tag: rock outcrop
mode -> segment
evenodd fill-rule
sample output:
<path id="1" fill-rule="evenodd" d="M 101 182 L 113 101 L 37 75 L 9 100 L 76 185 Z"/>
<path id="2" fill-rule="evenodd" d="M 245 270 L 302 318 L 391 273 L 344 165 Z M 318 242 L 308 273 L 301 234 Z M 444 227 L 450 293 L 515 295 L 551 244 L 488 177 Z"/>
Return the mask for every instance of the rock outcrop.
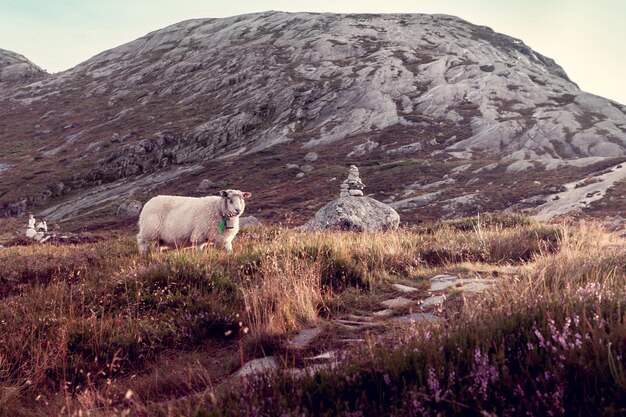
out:
<path id="1" fill-rule="evenodd" d="M 49 75 L 48 73 L 30 61 L 22 55 L 2 49 L 0 49 L 0 82 L 23 81 L 35 81 Z"/>
<path id="2" fill-rule="evenodd" d="M 140 201 L 134 200 L 127 200 L 120 205 L 117 210 L 117 216 L 122 217 L 138 217 L 141 211 L 143 205 Z"/>
<path id="3" fill-rule="evenodd" d="M 397 212 L 387 205 L 369 197 L 359 197 L 349 196 L 332 201 L 318 211 L 312 219 L 302 227 L 302 230 L 309 231 L 316 231 L 337 230 L 344 231 L 371 232 L 393 230 L 398 228 L 400 218 Z"/>
<path id="4" fill-rule="evenodd" d="M 344 231 L 372 232 L 398 229 L 400 219 L 398 213 L 391 207 L 372 198 L 362 196 L 361 190 L 364 186 L 360 179 L 357 166 L 351 165 L 349 177 L 341 186 L 340 198 L 330 202 L 317 212 L 314 217 L 300 229 L 307 231 L 339 230 Z M 352 193 L 357 190 L 360 194 Z"/>

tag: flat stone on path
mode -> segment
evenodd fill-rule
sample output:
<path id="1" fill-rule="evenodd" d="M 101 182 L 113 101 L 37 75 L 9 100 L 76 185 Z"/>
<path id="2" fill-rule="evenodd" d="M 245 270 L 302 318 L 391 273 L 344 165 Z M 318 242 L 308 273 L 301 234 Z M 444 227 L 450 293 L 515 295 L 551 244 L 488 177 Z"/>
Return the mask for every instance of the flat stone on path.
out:
<path id="1" fill-rule="evenodd" d="M 432 278 L 431 277 L 431 282 L 430 291 L 440 291 L 452 286 L 456 284 L 459 279 L 459 277 L 451 275 L 438 275 Z"/>
<path id="2" fill-rule="evenodd" d="M 351 325 L 358 326 L 370 326 L 374 325 L 373 323 L 361 321 L 352 320 L 340 319 L 335 319 L 337 320 L 333 320 L 333 322 L 341 324 Z"/>
<path id="3" fill-rule="evenodd" d="M 437 296 L 433 296 L 429 297 L 422 302 L 421 307 L 423 308 L 427 308 L 433 306 L 438 305 L 444 302 L 447 296 L 443 295 L 439 295 Z"/>
<path id="4" fill-rule="evenodd" d="M 475 293 L 479 293 L 483 291 L 488 288 L 490 288 L 494 281 L 488 280 L 477 280 L 475 281 L 469 282 L 459 287 L 459 290 L 464 291 Z"/>
<path id="5" fill-rule="evenodd" d="M 344 343 L 360 343 L 365 342 L 365 339 L 359 338 L 349 338 L 345 339 L 340 339 L 337 341 Z"/>
<path id="6" fill-rule="evenodd" d="M 301 349 L 305 347 L 321 333 L 322 329 L 318 327 L 310 328 L 302 330 L 289 341 L 290 346 L 297 349 Z"/>
<path id="7" fill-rule="evenodd" d="M 433 323 L 438 322 L 443 319 L 431 313 L 413 313 L 407 315 L 395 317 L 392 321 L 403 323 L 417 322 L 415 323 L 422 322 Z"/>
<path id="8" fill-rule="evenodd" d="M 380 310 L 373 313 L 374 316 L 381 317 L 385 317 L 390 315 L 394 312 L 390 309 L 383 309 L 385 310 Z"/>
<path id="9" fill-rule="evenodd" d="M 348 317 L 349 319 L 362 322 L 368 322 L 372 321 L 373 318 L 370 316 L 366 316 L 350 314 Z"/>
<path id="10" fill-rule="evenodd" d="M 414 301 L 401 296 L 399 297 L 381 302 L 381 304 L 388 308 L 401 308 L 409 305 L 413 303 L 414 303 Z"/>
<path id="11" fill-rule="evenodd" d="M 273 356 L 267 356 L 269 357 L 254 359 L 247 362 L 237 371 L 236 376 L 245 376 L 262 373 L 269 371 L 274 371 L 278 369 L 278 364 L 276 360 Z"/>
<path id="12" fill-rule="evenodd" d="M 335 360 L 337 355 L 335 351 L 329 351 L 324 353 L 323 353 L 313 357 L 305 358 L 308 360 Z"/>
<path id="13" fill-rule="evenodd" d="M 418 290 L 417 288 L 400 284 L 393 284 L 393 286 L 395 289 L 404 293 L 410 293 Z"/>

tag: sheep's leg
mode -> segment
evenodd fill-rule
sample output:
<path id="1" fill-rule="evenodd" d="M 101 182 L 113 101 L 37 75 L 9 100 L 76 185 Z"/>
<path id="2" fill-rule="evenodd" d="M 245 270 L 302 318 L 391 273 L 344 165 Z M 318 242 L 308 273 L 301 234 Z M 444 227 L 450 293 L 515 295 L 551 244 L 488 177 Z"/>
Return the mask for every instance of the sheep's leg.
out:
<path id="1" fill-rule="evenodd" d="M 224 243 L 224 247 L 227 252 L 231 252 L 233 250 L 232 247 L 232 241 L 228 240 L 227 239 Z"/>
<path id="2" fill-rule="evenodd" d="M 197 228 L 192 231 L 190 238 L 191 245 L 194 250 L 201 250 L 206 244 L 207 243 L 203 243 L 198 246 L 199 241 L 200 242 L 206 242 L 206 239 L 203 239 L 201 233 Z"/>

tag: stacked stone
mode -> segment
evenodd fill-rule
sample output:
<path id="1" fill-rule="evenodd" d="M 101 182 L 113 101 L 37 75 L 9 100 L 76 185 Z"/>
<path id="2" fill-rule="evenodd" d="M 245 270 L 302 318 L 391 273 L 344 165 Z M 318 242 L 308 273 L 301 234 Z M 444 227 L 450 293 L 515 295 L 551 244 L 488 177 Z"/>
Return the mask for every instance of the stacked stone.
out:
<path id="1" fill-rule="evenodd" d="M 341 184 L 340 197 L 357 196 L 363 196 L 363 191 L 361 190 L 365 187 L 360 179 L 358 169 L 355 165 L 351 165 L 348 177 L 345 181 Z"/>

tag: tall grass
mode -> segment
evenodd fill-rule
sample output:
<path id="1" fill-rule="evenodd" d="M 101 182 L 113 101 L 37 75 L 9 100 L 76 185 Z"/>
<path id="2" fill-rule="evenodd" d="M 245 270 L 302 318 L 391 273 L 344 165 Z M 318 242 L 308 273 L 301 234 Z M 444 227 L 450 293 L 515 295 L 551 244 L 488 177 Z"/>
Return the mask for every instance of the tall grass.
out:
<path id="1" fill-rule="evenodd" d="M 235 242 L 235 252 L 227 253 L 210 248 L 200 253 L 189 249 L 138 256 L 133 238 L 118 238 L 99 243 L 60 247 L 49 245 L 5 248 L 0 253 L 0 408 L 16 415 L 74 414 L 85 411 L 111 413 L 131 408 L 137 412 L 159 413 L 161 409 L 153 404 L 173 392 L 204 389 L 209 383 L 203 367 L 189 370 L 189 379 L 196 388 L 177 388 L 163 378 L 149 383 L 150 375 L 161 375 L 156 368 L 174 354 L 186 357 L 198 352 L 219 356 L 224 363 L 217 372 L 223 379 L 231 363 L 240 362 L 240 341 L 282 338 L 319 320 L 320 310 L 328 311 L 348 290 L 372 295 L 392 281 L 418 281 L 435 268 L 452 268 L 459 263 L 474 262 L 498 265 L 520 264 L 562 254 L 558 247 L 576 236 L 563 235 L 562 230 L 530 221 L 486 224 L 473 218 L 468 229 L 445 224 L 423 231 L 402 230 L 386 234 L 324 233 L 301 233 L 289 230 L 260 228 L 242 232 Z M 125 398 L 126 387 L 135 392 L 132 402 Z M 177 387 L 188 386 L 181 375 Z"/>
<path id="2" fill-rule="evenodd" d="M 272 251 L 267 253 L 260 264 L 243 284 L 241 288 L 247 321 L 256 334 L 285 334 L 291 331 L 296 330 L 304 324 L 315 321 L 320 304 L 322 300 L 320 276 L 320 263 L 283 256 L 280 252 Z"/>
<path id="3" fill-rule="evenodd" d="M 366 345 L 348 357 L 337 369 L 297 378 L 287 375 L 270 375 L 253 380 L 244 392 L 230 392 L 217 405 L 209 404 L 207 415 L 218 416 L 243 415 L 313 415 L 390 416 L 486 415 L 511 416 L 546 415 L 555 416 L 626 415 L 626 246 L 624 241 L 604 232 L 597 223 L 562 230 L 559 251 L 541 251 L 525 266 L 522 276 L 505 281 L 492 293 L 480 298 L 469 299 L 459 318 L 444 328 L 417 326 L 408 334 L 391 342 L 383 338 L 371 338 Z"/>

